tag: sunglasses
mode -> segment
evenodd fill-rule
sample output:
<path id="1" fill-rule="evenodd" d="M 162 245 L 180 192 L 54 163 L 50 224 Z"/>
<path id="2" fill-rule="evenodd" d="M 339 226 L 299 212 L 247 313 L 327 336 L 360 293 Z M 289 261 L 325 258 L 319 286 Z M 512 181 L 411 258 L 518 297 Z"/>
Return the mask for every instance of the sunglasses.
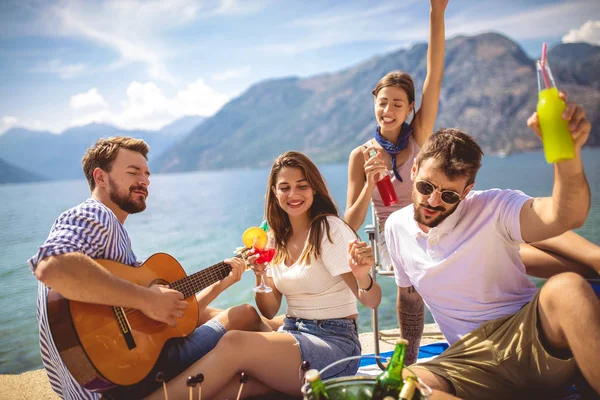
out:
<path id="1" fill-rule="evenodd" d="M 431 195 L 435 191 L 441 192 L 441 198 L 444 203 L 451 205 L 458 203 L 461 199 L 460 194 L 454 191 L 450 190 L 443 190 L 441 191 L 429 182 L 423 180 L 415 182 L 415 186 L 418 192 L 423 195 Z"/>

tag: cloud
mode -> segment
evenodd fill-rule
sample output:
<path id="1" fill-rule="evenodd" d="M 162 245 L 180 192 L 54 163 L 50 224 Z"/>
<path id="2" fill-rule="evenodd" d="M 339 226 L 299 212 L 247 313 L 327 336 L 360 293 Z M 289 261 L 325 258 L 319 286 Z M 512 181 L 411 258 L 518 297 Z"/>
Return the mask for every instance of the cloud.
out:
<path id="1" fill-rule="evenodd" d="M 286 24 L 283 30 L 293 29 L 292 33 L 296 38 L 282 42 L 269 43 L 257 46 L 257 50 L 267 52 L 288 55 L 293 55 L 348 44 L 373 41 L 377 42 L 388 41 L 394 41 L 404 44 L 414 40 L 426 40 L 428 33 L 428 25 L 417 29 L 415 21 L 405 9 L 412 7 L 417 0 L 407 0 L 402 2 L 396 2 L 391 5 L 383 5 L 370 8 L 366 10 L 362 8 L 348 10 L 348 3 L 340 3 L 340 6 L 325 10 L 320 14 L 296 19 Z M 411 30 L 393 29 L 389 28 L 411 24 Z M 429 21 L 425 19 L 425 24 Z"/>
<path id="2" fill-rule="evenodd" d="M 573 24 L 582 23 L 589 19 L 589 15 L 598 15 L 598 5 L 597 0 L 571 0 L 562 2 L 554 3 L 543 6 L 537 5 L 531 8 L 520 8 L 512 9 L 504 8 L 497 13 L 489 12 L 500 4 L 495 1 L 481 1 L 472 6 L 461 9 L 459 13 L 453 15 L 446 20 L 447 36 L 462 34 L 475 34 L 492 31 L 501 32 L 516 40 L 543 39 L 556 36 L 558 32 L 565 32 L 572 28 Z"/>
<path id="3" fill-rule="evenodd" d="M 37 23 L 45 28 L 36 28 L 36 31 L 43 30 L 47 33 L 62 36 L 82 38 L 115 51 L 120 57 L 106 66 L 110 70 L 119 69 L 133 63 L 145 63 L 147 74 L 151 79 L 173 84 L 177 84 L 177 77 L 173 76 L 167 66 L 167 61 L 175 56 L 177 46 L 167 42 L 165 33 L 202 19 L 210 19 L 216 16 L 225 16 L 254 13 L 265 7 L 266 1 L 249 2 L 233 0 L 223 0 L 200 2 L 196 0 L 174 0 L 170 1 L 158 0 L 109 0 L 101 2 L 66 0 L 44 7 L 39 11 Z"/>
<path id="4" fill-rule="evenodd" d="M 280 31 L 288 35 L 279 35 L 278 41 L 258 45 L 257 50 L 277 54 L 294 55 L 348 44 L 370 42 L 381 45 L 377 51 L 406 46 L 416 42 L 428 40 L 429 24 L 427 14 L 419 14 L 413 11 L 417 8 L 417 1 L 407 1 L 350 9 L 353 3 L 345 2 L 338 7 L 333 7 L 310 17 L 299 18 L 281 26 Z M 492 31 L 500 32 L 516 40 L 545 39 L 559 35 L 599 14 L 598 0 L 576 0 L 560 1 L 544 4 L 537 2 L 507 2 L 513 6 L 509 7 L 495 0 L 481 0 L 477 2 L 467 2 L 456 4 L 451 1 L 446 12 L 446 37 L 465 34 L 471 35 Z"/>
<path id="5" fill-rule="evenodd" d="M 212 75 L 212 79 L 216 81 L 222 81 L 245 78 L 249 76 L 251 68 L 250 66 L 243 66 L 245 67 L 227 69 L 219 73 Z"/>
<path id="6" fill-rule="evenodd" d="M 178 92 L 171 98 L 167 97 L 155 82 L 142 83 L 138 82 L 131 82 L 126 91 L 127 98 L 120 106 L 120 110 L 114 111 L 107 109 L 84 114 L 76 118 L 71 122 L 71 126 L 79 126 L 94 123 L 104 123 L 111 124 L 123 129 L 134 129 L 157 130 L 179 118 L 190 115 L 210 116 L 218 111 L 223 105 L 229 101 L 229 97 L 216 91 L 205 84 L 203 80 L 199 79 Z M 91 92 L 96 89 L 91 89 L 86 94 Z"/>
<path id="7" fill-rule="evenodd" d="M 16 117 L 12 116 L 2 116 L 4 117 L 0 117 L 0 134 L 17 125 L 18 120 Z"/>
<path id="8" fill-rule="evenodd" d="M 72 79 L 78 77 L 82 75 L 87 72 L 88 67 L 85 63 L 69 64 L 65 64 L 62 60 L 58 59 L 53 59 L 30 69 L 29 71 L 35 73 L 54 74 L 58 75 L 61 79 L 66 80 Z"/>
<path id="9" fill-rule="evenodd" d="M 101 94 L 99 94 L 97 88 L 92 88 L 84 93 L 77 94 L 72 96 L 70 100 L 70 105 L 73 109 L 94 108 L 107 108 L 108 104 L 107 103 Z"/>
<path id="10" fill-rule="evenodd" d="M 579 29 L 573 29 L 568 32 L 562 39 L 562 43 L 586 42 L 595 45 L 600 45 L 600 21 L 590 21 L 585 22 Z"/>
<path id="11" fill-rule="evenodd" d="M 12 116 L 2 116 L 0 119 L 0 135 L 12 128 L 17 127 L 22 127 L 34 130 L 40 130 L 43 128 L 41 122 L 36 120 L 32 121 L 23 121 L 16 117 Z"/>

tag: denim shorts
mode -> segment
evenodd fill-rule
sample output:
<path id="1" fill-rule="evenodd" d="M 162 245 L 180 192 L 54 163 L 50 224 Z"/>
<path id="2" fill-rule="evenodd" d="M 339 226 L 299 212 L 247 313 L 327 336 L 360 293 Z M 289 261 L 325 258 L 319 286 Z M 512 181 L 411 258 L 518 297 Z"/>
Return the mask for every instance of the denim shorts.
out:
<path id="1" fill-rule="evenodd" d="M 174 378 L 194 363 L 213 349 L 226 332 L 226 330 L 221 323 L 215 320 L 211 320 L 197 328 L 187 337 L 173 338 L 166 342 L 155 365 L 149 374 L 141 381 L 136 384 L 129 386 L 121 386 L 108 391 L 103 394 L 102 400 L 133 399 L 142 399 L 160 388 L 161 384 L 157 382 L 155 378 L 158 372 L 163 372 L 165 379 L 168 381 Z"/>
<path id="2" fill-rule="evenodd" d="M 310 368 L 320 371 L 331 363 L 350 356 L 357 356 L 361 354 L 361 348 L 358 336 L 356 319 L 341 319 L 311 320 L 286 316 L 284 322 L 278 331 L 288 333 L 294 337 L 300 348 L 302 360 L 310 362 Z M 329 369 L 322 374 L 322 379 L 353 375 L 357 372 L 361 359 L 355 359 L 337 365 Z"/>

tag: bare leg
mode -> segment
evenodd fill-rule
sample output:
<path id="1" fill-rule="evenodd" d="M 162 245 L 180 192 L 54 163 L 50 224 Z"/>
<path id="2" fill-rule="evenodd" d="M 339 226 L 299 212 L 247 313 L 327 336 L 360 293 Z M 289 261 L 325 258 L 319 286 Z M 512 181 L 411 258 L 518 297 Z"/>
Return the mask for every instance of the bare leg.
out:
<path id="1" fill-rule="evenodd" d="M 253 379 L 249 379 L 247 383 L 245 383 L 240 398 L 245 398 L 253 396 L 265 395 L 271 393 L 275 393 L 272 389 L 257 381 Z M 236 399 L 240 389 L 239 375 L 236 376 L 214 399 L 218 400 L 223 399 Z"/>
<path id="2" fill-rule="evenodd" d="M 558 350 L 570 349 L 581 372 L 593 389 L 600 394 L 600 344 L 600 301 L 588 283 L 579 275 L 572 273 L 563 273 L 550 278 L 541 289 L 538 310 L 543 338 L 549 347 Z"/>
<path id="3" fill-rule="evenodd" d="M 299 369 L 301 364 L 301 353 L 294 338 L 286 333 L 229 331 L 223 337 L 212 351 L 168 383 L 169 399 L 185 399 L 187 394 L 186 378 L 203 372 L 205 378 L 202 388 L 203 397 L 212 398 L 219 393 L 241 372 L 247 373 L 250 377 L 277 391 L 292 395 L 300 396 L 300 390 L 302 383 Z M 162 399 L 162 390 L 156 390 L 148 399 Z"/>
<path id="4" fill-rule="evenodd" d="M 586 265 L 549 251 L 543 250 L 528 244 L 521 244 L 520 249 L 520 254 L 523 262 L 526 268 L 526 273 L 531 276 L 547 279 L 557 274 L 565 272 L 573 272 L 589 278 L 594 276 L 594 271 Z"/>
<path id="5" fill-rule="evenodd" d="M 240 306 L 234 307 L 224 311 L 224 310 L 208 307 L 199 311 L 199 326 L 218 316 L 217 320 L 223 324 L 228 331 L 234 329 L 266 332 L 275 331 L 283 324 L 284 315 L 274 317 L 272 320 L 267 319 L 259 314 L 252 306 L 245 304 Z M 232 318 L 239 318 L 242 320 L 236 321 L 231 321 Z M 263 321 L 258 323 L 257 315 Z M 231 327 L 232 323 L 235 326 Z M 220 315 L 224 313 L 226 315 Z"/>
<path id="6" fill-rule="evenodd" d="M 226 310 L 222 310 L 211 308 L 206 308 L 199 312 L 199 320 L 205 322 L 211 319 L 215 319 L 223 325 L 227 331 L 236 330 L 269 332 L 273 330 L 270 327 L 260 315 L 254 307 L 248 304 L 242 304 L 242 305 L 231 307 Z"/>
<path id="7" fill-rule="evenodd" d="M 208 307 L 207 307 L 203 309 L 199 309 L 199 317 L 198 322 L 199 320 L 198 326 L 202 325 L 210 320 L 214 318 L 224 310 Z"/>
<path id="8" fill-rule="evenodd" d="M 264 321 L 268 324 L 273 331 L 277 331 L 283 324 L 283 321 L 285 317 L 285 315 L 281 314 L 283 315 L 275 316 L 273 319 L 269 320 L 263 317 L 262 317 Z"/>
<path id="9" fill-rule="evenodd" d="M 591 277 L 595 273 L 600 274 L 600 246 L 590 242 L 572 231 L 568 231 L 562 235 L 542 241 L 533 243 L 530 245 L 521 245 L 521 253 L 522 259 L 527 269 L 528 274 L 539 277 L 546 278 L 560 272 L 575 272 L 587 277 Z"/>

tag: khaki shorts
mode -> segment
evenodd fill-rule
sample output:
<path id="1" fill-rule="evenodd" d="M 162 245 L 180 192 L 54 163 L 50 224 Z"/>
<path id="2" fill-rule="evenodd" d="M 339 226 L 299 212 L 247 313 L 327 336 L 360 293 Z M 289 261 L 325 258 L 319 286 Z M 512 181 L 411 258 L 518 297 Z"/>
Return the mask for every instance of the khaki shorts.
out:
<path id="1" fill-rule="evenodd" d="M 535 392 L 547 392 L 566 385 L 576 370 L 575 358 L 560 359 L 549 354 L 540 341 L 538 334 L 538 317 L 537 308 L 539 297 L 539 290 L 532 301 L 521 308 L 516 314 L 487 322 L 462 338 L 433 360 L 414 365 L 413 368 L 423 368 L 449 381 L 454 388 L 457 396 L 466 399 L 494 399 Z"/>

